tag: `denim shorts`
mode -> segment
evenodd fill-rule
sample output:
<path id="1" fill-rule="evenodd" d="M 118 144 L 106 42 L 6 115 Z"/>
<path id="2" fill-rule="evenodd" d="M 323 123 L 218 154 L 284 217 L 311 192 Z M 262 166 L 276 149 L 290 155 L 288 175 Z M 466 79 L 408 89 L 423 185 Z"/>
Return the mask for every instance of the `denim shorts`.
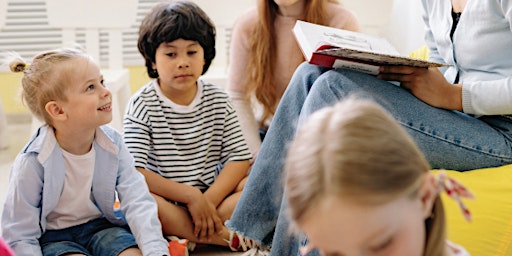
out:
<path id="1" fill-rule="evenodd" d="M 128 226 L 117 226 L 111 223 L 104 218 L 100 218 L 83 224 L 59 230 L 48 230 L 43 234 L 39 240 L 42 250 L 43 256 L 56 256 L 71 253 L 79 253 L 90 256 L 97 255 L 112 256 L 116 256 L 126 249 L 133 247 L 137 247 L 137 243 Z"/>

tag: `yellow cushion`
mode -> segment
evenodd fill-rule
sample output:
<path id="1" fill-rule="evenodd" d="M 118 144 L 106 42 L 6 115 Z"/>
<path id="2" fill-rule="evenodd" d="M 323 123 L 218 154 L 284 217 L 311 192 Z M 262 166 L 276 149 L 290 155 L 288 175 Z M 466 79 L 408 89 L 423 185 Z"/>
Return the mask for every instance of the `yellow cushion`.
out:
<path id="1" fill-rule="evenodd" d="M 472 215 L 472 221 L 468 223 L 464 218 L 456 202 L 445 194 L 442 196 L 447 216 L 447 231 L 448 239 L 455 243 L 459 244 L 466 248 L 471 255 L 500 256 L 512 256 L 512 165 L 502 166 L 503 167 L 481 169 L 465 172 L 447 171 L 447 175 L 458 180 L 474 193 L 477 199 L 473 200 L 464 200 Z M 425 45 L 410 53 L 410 57 L 428 60 L 428 47 Z"/>
<path id="2" fill-rule="evenodd" d="M 413 51 L 409 54 L 409 57 L 419 59 L 428 60 L 429 54 L 429 50 L 427 46 L 425 45 L 423 45 L 423 46 Z"/>
<path id="3" fill-rule="evenodd" d="M 453 242 L 461 245 L 468 250 L 471 255 L 499 256 L 512 255 L 512 165 L 502 166 L 503 167 L 481 169 L 465 172 L 447 171 L 447 175 L 456 179 L 466 186 L 470 190 L 475 194 L 476 200 L 464 200 L 472 215 L 472 222 L 466 222 L 463 216 L 455 201 L 443 193 L 442 199 L 444 203 L 447 216 L 447 231 L 448 239 Z"/>

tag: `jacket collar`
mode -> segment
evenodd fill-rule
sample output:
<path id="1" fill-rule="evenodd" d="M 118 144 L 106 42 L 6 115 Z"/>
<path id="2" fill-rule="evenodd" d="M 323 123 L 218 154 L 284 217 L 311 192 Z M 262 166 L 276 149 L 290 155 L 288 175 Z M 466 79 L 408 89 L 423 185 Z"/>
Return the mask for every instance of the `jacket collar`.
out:
<path id="1" fill-rule="evenodd" d="M 53 151 L 58 145 L 53 128 L 47 125 L 39 127 L 31 140 L 23 150 L 24 153 L 28 153 L 33 152 L 38 153 L 38 158 L 39 162 L 44 163 L 51 155 Z M 95 140 L 98 145 L 102 148 L 113 154 L 117 155 L 119 150 L 105 132 L 102 127 L 97 127 L 95 135 Z"/>

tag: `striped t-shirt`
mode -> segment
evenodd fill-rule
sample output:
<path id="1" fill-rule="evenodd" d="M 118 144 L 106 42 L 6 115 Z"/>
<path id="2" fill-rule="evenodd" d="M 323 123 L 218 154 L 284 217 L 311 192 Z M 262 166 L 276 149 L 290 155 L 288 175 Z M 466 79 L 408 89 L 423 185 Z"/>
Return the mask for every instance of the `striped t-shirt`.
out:
<path id="1" fill-rule="evenodd" d="M 214 181 L 217 175 L 219 166 L 231 161 L 242 161 L 251 159 L 251 155 L 244 139 L 236 113 L 226 93 L 218 87 L 198 81 L 198 88 L 196 96 L 192 103 L 186 106 L 176 104 L 162 94 L 156 79 L 152 81 L 139 90 L 130 100 L 124 119 L 124 140 L 129 150 L 135 158 L 135 167 L 144 168 L 174 181 L 190 185 L 202 190 L 207 189 Z"/>

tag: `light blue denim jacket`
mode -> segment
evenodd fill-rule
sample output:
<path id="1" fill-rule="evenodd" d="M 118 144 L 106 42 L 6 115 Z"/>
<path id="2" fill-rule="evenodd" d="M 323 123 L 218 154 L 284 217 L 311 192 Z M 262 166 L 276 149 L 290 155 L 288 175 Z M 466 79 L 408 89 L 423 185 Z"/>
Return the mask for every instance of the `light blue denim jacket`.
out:
<path id="1" fill-rule="evenodd" d="M 463 83 L 462 100 L 464 113 L 482 115 L 512 115 L 512 0 L 492 0 L 468 1 L 463 11 L 453 37 L 453 42 L 450 37 L 450 32 L 453 20 L 449 15 L 452 8 L 451 1 L 443 0 L 422 0 L 424 11 L 423 16 L 426 26 L 426 35 L 425 39 L 430 51 L 430 60 L 452 65 L 445 70 L 444 74 L 448 81 L 453 83 L 458 72 L 459 76 L 459 83 Z"/>
<path id="2" fill-rule="evenodd" d="M 38 239 L 45 231 L 46 225 L 46 217 L 57 205 L 64 183 L 66 169 L 61 149 L 58 145 L 52 128 L 43 125 L 36 133 L 17 157 L 13 164 L 9 180 L 9 188 L 1 219 L 2 235 L 18 256 L 42 254 Z M 92 192 L 98 208 L 107 220 L 118 225 L 128 224 L 138 244 L 144 255 L 168 255 L 167 243 L 163 237 L 161 226 L 157 216 L 157 206 L 149 191 L 144 178 L 134 167 L 133 158 L 127 150 L 120 135 L 114 130 L 106 125 L 96 129 L 95 141 L 93 145 L 96 153 L 95 169 L 92 184 Z M 117 191 L 121 202 L 121 210 L 126 218 L 115 218 L 113 207 L 115 199 L 115 191 Z"/>

